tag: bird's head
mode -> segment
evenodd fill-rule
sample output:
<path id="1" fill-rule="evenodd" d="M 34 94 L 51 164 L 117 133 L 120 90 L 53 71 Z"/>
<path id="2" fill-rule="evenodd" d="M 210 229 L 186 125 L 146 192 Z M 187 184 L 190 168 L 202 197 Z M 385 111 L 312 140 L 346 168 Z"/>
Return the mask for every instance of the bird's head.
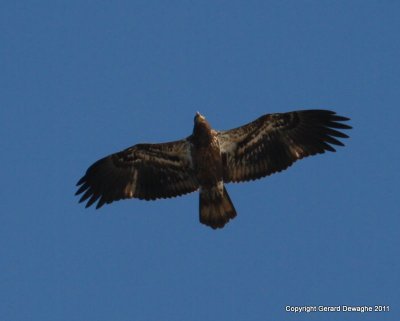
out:
<path id="1" fill-rule="evenodd" d="M 197 136 L 202 136 L 204 135 L 209 136 L 211 132 L 211 127 L 205 117 L 198 112 L 196 112 L 194 119 L 194 125 L 193 134 L 195 134 Z"/>
<path id="2" fill-rule="evenodd" d="M 197 111 L 194 118 L 194 122 L 195 124 L 202 123 L 206 122 L 206 118 L 198 112 Z"/>

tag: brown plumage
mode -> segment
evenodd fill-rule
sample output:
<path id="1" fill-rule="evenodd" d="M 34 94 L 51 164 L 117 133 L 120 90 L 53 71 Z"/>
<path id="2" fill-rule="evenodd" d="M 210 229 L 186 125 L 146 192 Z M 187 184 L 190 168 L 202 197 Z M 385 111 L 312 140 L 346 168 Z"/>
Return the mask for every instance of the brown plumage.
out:
<path id="1" fill-rule="evenodd" d="M 226 131 L 214 131 L 205 118 L 197 112 L 194 121 L 193 134 L 183 140 L 159 144 L 139 144 L 101 159 L 90 166 L 78 183 L 79 188 L 75 195 L 83 193 L 80 202 L 87 201 L 86 208 L 97 202 L 96 208 L 120 199 L 135 198 L 150 200 L 173 197 L 200 190 L 199 212 L 200 222 L 214 228 L 222 228 L 228 221 L 236 216 L 236 211 L 223 183 L 254 180 L 285 169 L 300 159 L 327 151 L 336 152 L 332 145 L 344 146 L 337 138 L 347 138 L 348 136 L 338 130 L 352 128 L 342 122 L 350 120 L 327 110 L 304 110 L 285 113 L 267 114 L 246 125 Z"/>

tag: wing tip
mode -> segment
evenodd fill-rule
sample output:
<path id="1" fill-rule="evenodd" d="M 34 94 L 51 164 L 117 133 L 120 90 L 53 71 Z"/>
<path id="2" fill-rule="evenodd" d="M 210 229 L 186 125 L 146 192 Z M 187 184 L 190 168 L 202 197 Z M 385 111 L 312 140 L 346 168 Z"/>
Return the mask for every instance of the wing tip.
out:
<path id="1" fill-rule="evenodd" d="M 78 182 L 77 182 L 75 186 L 79 186 L 83 184 L 86 180 L 86 175 L 84 175 L 84 176 L 80 178 Z"/>

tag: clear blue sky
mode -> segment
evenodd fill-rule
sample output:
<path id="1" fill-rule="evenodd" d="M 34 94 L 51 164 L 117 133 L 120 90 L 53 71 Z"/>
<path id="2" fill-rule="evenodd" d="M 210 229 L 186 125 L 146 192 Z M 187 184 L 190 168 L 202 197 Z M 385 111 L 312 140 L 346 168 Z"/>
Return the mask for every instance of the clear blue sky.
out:
<path id="1" fill-rule="evenodd" d="M 0 6 L 1 35 L 0 100 L 1 179 L 0 228 L 0 321 L 38 320 L 42 321 L 217 320 L 400 320 L 399 202 L 400 32 L 400 2 L 394 1 L 81 1 L 3 1 Z M 338 152 L 306 159 L 284 172 L 253 183 L 226 185 L 239 215 L 222 230 L 215 231 L 198 223 L 198 194 L 154 202 L 131 200 L 112 204 L 99 210 L 85 209 L 74 195 L 76 182 L 92 162 L 104 156 L 140 142 L 158 142 L 179 139 L 191 134 L 194 113 L 200 110 L 217 130 L 235 127 L 268 113 L 312 108 L 331 109 L 351 118 L 351 137 Z M 389 305 L 392 311 L 387 313 L 316 313 L 295 315 L 284 311 L 287 305 L 378 305 Z"/>

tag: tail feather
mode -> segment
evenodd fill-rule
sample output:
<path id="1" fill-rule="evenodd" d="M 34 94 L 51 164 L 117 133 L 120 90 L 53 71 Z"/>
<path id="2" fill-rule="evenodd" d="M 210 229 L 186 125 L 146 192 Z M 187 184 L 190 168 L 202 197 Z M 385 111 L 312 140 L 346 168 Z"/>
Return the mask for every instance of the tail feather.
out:
<path id="1" fill-rule="evenodd" d="M 200 222 L 213 228 L 214 229 L 218 228 L 222 228 L 229 220 L 234 218 L 237 214 L 232 202 L 224 186 L 221 186 L 224 188 L 217 188 L 220 186 L 216 186 L 211 188 L 200 188 L 200 199 L 199 206 L 200 218 Z"/>

